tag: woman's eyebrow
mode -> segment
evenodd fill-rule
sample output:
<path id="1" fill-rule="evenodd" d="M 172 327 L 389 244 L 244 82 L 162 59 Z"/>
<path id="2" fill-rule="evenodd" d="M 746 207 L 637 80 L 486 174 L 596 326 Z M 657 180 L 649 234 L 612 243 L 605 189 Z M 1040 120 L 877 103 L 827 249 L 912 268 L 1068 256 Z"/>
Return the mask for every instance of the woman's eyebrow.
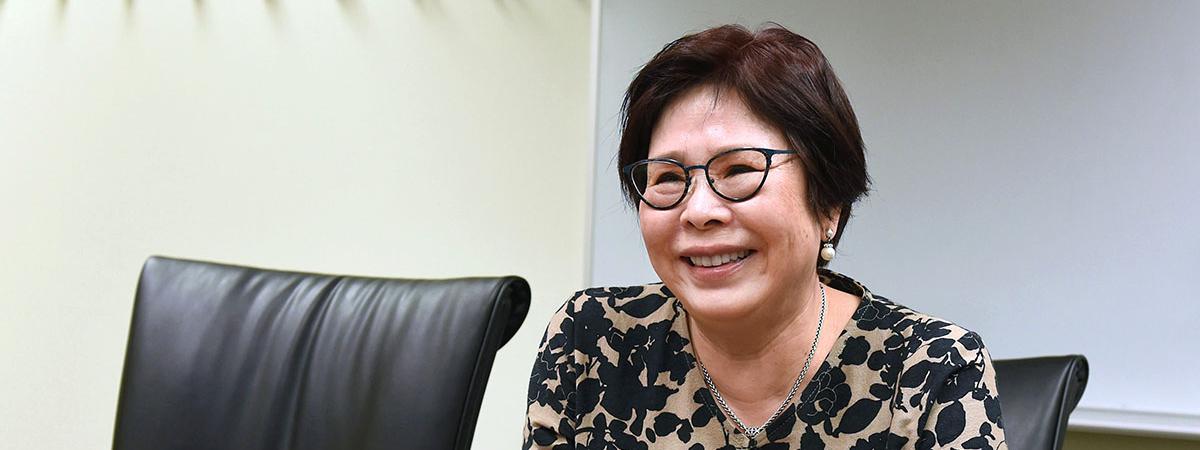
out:
<path id="1" fill-rule="evenodd" d="M 760 145 L 740 144 L 734 144 L 730 145 L 723 145 L 709 149 L 702 159 L 702 160 L 706 160 L 721 152 L 736 149 L 743 149 L 764 148 Z M 656 156 L 650 157 L 648 151 L 647 159 L 669 159 L 682 162 L 684 160 L 682 156 L 683 151 L 677 150 L 673 150 L 664 152 Z"/>
<path id="2" fill-rule="evenodd" d="M 681 155 L 683 152 L 676 150 L 665 152 L 651 158 L 648 153 L 647 158 L 652 159 L 669 159 L 678 161 L 682 161 Z"/>

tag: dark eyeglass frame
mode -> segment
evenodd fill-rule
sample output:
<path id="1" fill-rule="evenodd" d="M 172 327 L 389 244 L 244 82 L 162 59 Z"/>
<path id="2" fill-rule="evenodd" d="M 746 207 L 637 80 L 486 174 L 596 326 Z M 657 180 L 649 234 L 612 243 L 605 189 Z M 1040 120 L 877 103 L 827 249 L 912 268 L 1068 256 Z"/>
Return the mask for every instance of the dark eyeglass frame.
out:
<path id="1" fill-rule="evenodd" d="M 771 169 L 773 156 L 784 154 L 800 154 L 795 150 L 785 150 L 751 147 L 744 147 L 726 150 L 716 154 L 707 160 L 705 164 L 688 166 L 676 160 L 665 158 L 656 158 L 640 160 L 623 167 L 622 171 L 632 190 L 641 202 L 653 209 L 660 210 L 670 210 L 682 203 L 689 193 L 692 181 L 692 170 L 702 169 L 706 180 L 714 193 L 723 199 L 733 202 L 742 202 L 754 197 L 763 187 Z M 762 177 L 755 189 L 745 196 L 735 198 L 724 195 L 715 187 L 713 178 L 709 175 L 709 167 L 713 161 L 727 154 L 741 151 L 756 151 L 764 155 L 766 162 Z M 673 164 L 682 169 L 685 176 L 685 185 L 682 193 L 676 201 L 669 205 L 661 207 L 651 204 L 638 189 L 633 178 L 633 170 L 636 166 L 653 162 L 657 162 Z"/>

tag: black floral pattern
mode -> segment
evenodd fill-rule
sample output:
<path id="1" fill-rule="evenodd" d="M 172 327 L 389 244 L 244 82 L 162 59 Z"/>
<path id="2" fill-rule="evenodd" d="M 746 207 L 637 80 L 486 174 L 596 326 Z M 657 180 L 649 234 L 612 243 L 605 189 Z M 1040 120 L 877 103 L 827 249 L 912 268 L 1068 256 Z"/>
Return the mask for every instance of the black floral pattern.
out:
<path id="1" fill-rule="evenodd" d="M 618 288 L 592 288 L 577 293 L 562 306 L 546 330 L 530 378 L 524 449 L 777 449 L 930 449 L 935 448 L 1006 449 L 991 359 L 978 335 L 948 322 L 919 313 L 874 295 L 849 277 L 822 270 L 822 281 L 836 289 L 861 295 L 861 304 L 825 360 L 791 406 L 755 440 L 750 439 L 725 418 L 707 389 L 692 356 L 686 322 L 686 312 L 670 291 L 661 284 Z"/>

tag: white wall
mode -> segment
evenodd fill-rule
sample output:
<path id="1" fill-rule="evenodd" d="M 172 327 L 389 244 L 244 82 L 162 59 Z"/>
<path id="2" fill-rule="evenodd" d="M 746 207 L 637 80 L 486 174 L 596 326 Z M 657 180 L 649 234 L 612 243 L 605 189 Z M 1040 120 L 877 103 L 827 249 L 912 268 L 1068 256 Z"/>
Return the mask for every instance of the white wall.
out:
<path id="1" fill-rule="evenodd" d="M 289 269 L 384 276 L 423 277 L 518 274 L 531 281 L 535 304 L 520 334 L 499 353 L 480 417 L 476 449 L 519 446 L 527 380 L 535 348 L 551 311 L 583 283 L 589 134 L 589 3 L 581 0 L 477 1 L 120 1 L 64 2 L 0 0 L 0 399 L 0 447 L 16 449 L 108 449 L 137 272 L 145 256 L 160 254 Z"/>
<path id="2" fill-rule="evenodd" d="M 1093 369 L 1082 408 L 1135 414 L 1097 427 L 1138 428 L 1170 420 L 1177 431 L 1200 437 L 1200 388 L 1191 375 L 1200 371 L 1193 346 L 1200 341 L 1200 305 L 1193 286 L 1200 271 L 1200 209 L 1195 198 L 1200 189 L 1200 9 L 1198 2 L 835 2 L 681 0 L 653 2 L 609 1 L 602 3 L 598 70 L 595 211 L 592 274 L 595 284 L 628 284 L 654 279 L 633 216 L 621 203 L 615 168 L 617 114 L 622 93 L 636 71 L 666 43 L 687 33 L 731 21 L 754 26 L 774 20 L 815 41 L 826 53 L 853 101 L 863 132 L 875 191 L 855 212 L 832 268 L 852 275 L 882 295 L 981 332 L 996 358 L 1071 353 L 1088 355 Z"/>

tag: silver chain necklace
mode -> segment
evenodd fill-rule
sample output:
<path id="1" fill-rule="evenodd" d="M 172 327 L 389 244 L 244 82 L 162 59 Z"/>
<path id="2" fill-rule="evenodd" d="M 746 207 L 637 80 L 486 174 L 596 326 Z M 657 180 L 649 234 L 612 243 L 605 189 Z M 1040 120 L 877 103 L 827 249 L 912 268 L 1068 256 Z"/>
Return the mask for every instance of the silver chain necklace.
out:
<path id="1" fill-rule="evenodd" d="M 746 434 L 749 438 L 753 439 L 770 425 L 774 420 L 780 416 L 793 399 L 802 381 L 806 377 L 812 359 L 815 353 L 821 332 L 826 308 L 826 292 L 824 286 L 818 282 L 821 295 L 821 307 L 815 336 L 801 371 L 794 382 L 786 398 L 773 414 L 759 427 L 749 427 L 741 420 L 727 403 L 716 387 L 703 363 L 696 359 L 700 367 L 706 384 L 715 399 L 729 418 L 733 420 Z"/>

